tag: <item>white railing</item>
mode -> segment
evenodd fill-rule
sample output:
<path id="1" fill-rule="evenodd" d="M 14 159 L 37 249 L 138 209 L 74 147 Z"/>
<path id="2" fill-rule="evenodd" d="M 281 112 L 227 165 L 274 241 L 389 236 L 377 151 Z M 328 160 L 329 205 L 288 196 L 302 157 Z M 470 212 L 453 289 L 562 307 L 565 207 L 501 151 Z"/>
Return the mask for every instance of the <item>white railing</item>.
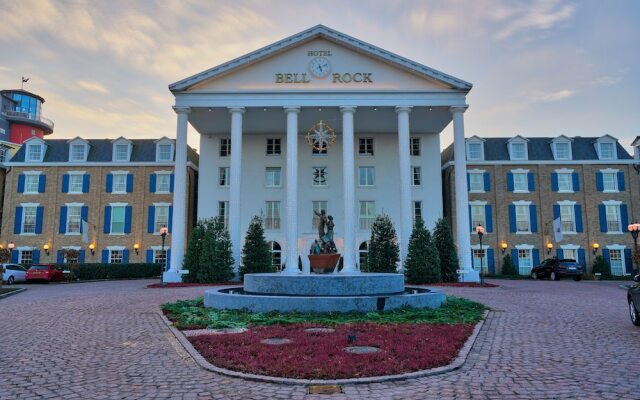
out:
<path id="1" fill-rule="evenodd" d="M 48 126 L 52 129 L 54 128 L 54 122 L 47 118 L 33 114 L 33 113 L 22 112 L 9 110 L 4 110 L 3 114 L 8 117 L 14 117 L 27 119 L 31 120 L 38 121 Z"/>

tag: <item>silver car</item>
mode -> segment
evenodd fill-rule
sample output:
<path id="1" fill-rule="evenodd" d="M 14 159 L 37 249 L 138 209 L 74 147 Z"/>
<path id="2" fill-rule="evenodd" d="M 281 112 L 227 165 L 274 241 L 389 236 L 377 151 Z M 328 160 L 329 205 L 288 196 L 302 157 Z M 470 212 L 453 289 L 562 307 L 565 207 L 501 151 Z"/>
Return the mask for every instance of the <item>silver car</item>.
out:
<path id="1" fill-rule="evenodd" d="M 2 264 L 2 267 L 4 267 L 4 271 L 2 279 L 9 285 L 19 282 L 26 282 L 26 275 L 27 269 L 20 265 L 16 264 Z"/>

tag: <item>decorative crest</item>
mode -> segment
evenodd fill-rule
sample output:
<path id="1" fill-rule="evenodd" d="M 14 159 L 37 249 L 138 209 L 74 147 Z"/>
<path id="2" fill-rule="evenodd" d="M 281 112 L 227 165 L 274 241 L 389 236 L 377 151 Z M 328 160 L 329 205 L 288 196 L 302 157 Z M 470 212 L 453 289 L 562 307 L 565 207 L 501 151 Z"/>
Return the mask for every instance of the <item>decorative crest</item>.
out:
<path id="1" fill-rule="evenodd" d="M 326 123 L 321 120 L 313 125 L 307 132 L 306 137 L 308 142 L 315 150 L 320 151 L 326 150 L 334 143 L 336 139 L 336 135 L 333 129 Z"/>

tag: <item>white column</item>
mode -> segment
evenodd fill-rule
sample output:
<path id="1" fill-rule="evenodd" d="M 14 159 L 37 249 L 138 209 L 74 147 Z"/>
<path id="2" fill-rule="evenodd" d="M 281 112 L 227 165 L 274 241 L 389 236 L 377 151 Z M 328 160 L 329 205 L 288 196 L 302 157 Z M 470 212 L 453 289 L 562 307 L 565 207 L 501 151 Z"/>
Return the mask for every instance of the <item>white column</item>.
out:
<path id="1" fill-rule="evenodd" d="M 298 249 L 297 245 L 298 235 L 297 203 L 298 185 L 298 114 L 300 111 L 300 107 L 284 107 L 287 123 L 287 158 L 286 181 L 286 250 L 286 267 L 283 272 L 286 274 L 296 274 L 299 272 L 298 265 Z"/>
<path id="2" fill-rule="evenodd" d="M 354 167 L 354 115 L 356 107 L 340 107 L 343 122 L 342 126 L 343 136 L 343 185 L 344 207 L 344 219 L 343 223 L 344 241 L 343 266 L 342 273 L 353 273 L 357 272 L 356 265 L 355 220 L 355 198 Z"/>
<path id="3" fill-rule="evenodd" d="M 177 128 L 175 150 L 175 159 L 174 182 L 173 205 L 172 227 L 170 247 L 171 248 L 170 269 L 163 273 L 163 282 L 182 282 L 182 277 L 179 272 L 182 268 L 185 249 L 186 201 L 187 193 L 186 183 L 187 167 L 187 136 L 189 107 L 173 107 L 177 115 Z"/>
<path id="4" fill-rule="evenodd" d="M 400 214 L 401 218 L 400 225 L 400 242 L 401 246 L 400 257 L 400 269 L 402 269 L 408 252 L 408 245 L 413 225 L 411 197 L 410 150 L 409 142 L 410 138 L 409 113 L 412 107 L 395 107 L 398 118 L 398 143 L 399 157 L 400 179 Z"/>
<path id="5" fill-rule="evenodd" d="M 462 271 L 460 279 L 463 281 L 479 282 L 479 273 L 472 269 L 471 260 L 471 254 L 470 231 L 468 202 L 467 181 L 466 150 L 463 114 L 468 106 L 455 106 L 450 108 L 453 118 L 454 142 L 455 197 L 456 217 L 456 234 L 459 265 Z"/>
<path id="6" fill-rule="evenodd" d="M 241 186 L 242 144 L 242 131 L 243 115 L 245 111 L 245 107 L 230 107 L 229 110 L 231 114 L 231 147 L 230 172 L 229 203 L 229 232 L 232 243 L 232 253 L 234 260 L 234 271 L 238 273 L 241 260 L 242 235 L 240 219 L 241 213 Z"/>

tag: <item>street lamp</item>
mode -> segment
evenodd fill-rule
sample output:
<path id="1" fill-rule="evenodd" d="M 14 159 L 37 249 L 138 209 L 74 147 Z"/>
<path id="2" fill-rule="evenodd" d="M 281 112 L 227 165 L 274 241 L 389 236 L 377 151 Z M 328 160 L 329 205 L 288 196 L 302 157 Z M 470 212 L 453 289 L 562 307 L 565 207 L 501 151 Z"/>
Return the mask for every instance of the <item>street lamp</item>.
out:
<path id="1" fill-rule="evenodd" d="M 89 250 L 90 250 L 92 256 L 94 255 L 95 251 L 95 244 L 91 243 L 89 246 Z"/>
<path id="2" fill-rule="evenodd" d="M 477 224 L 479 225 L 475 228 L 477 235 L 478 233 L 480 248 L 480 284 L 483 285 L 483 257 L 484 255 L 482 245 L 482 238 L 485 233 L 485 230 L 481 224 Z"/>
<path id="3" fill-rule="evenodd" d="M 547 254 L 549 255 L 551 252 L 553 248 L 553 244 L 552 243 L 548 243 L 546 247 L 547 247 Z"/>
<path id="4" fill-rule="evenodd" d="M 597 255 L 598 250 L 600 246 L 598 243 L 593 243 L 592 246 L 594 256 L 596 253 Z"/>
<path id="5" fill-rule="evenodd" d="M 47 256 L 48 256 L 50 252 L 50 248 L 49 244 L 45 244 L 43 247 L 44 250 Z"/>
<path id="6" fill-rule="evenodd" d="M 508 248 L 508 244 L 507 243 L 503 241 L 501 244 L 501 251 L 503 255 L 505 253 L 507 248 Z"/>
<path id="7" fill-rule="evenodd" d="M 168 229 L 166 226 L 162 226 L 160 230 L 160 235 L 162 239 L 162 244 L 161 251 L 163 255 L 163 262 L 161 266 L 160 281 L 161 284 L 163 284 L 163 272 L 164 272 L 166 268 L 167 258 L 165 251 L 165 239 L 168 233 Z"/>
<path id="8" fill-rule="evenodd" d="M 638 255 L 638 247 L 637 243 L 638 235 L 640 231 L 640 224 L 639 224 L 636 219 L 636 222 L 628 225 L 628 230 L 631 234 L 634 241 L 634 258 L 639 256 Z M 636 261 L 636 269 L 639 270 L 638 261 Z"/>

